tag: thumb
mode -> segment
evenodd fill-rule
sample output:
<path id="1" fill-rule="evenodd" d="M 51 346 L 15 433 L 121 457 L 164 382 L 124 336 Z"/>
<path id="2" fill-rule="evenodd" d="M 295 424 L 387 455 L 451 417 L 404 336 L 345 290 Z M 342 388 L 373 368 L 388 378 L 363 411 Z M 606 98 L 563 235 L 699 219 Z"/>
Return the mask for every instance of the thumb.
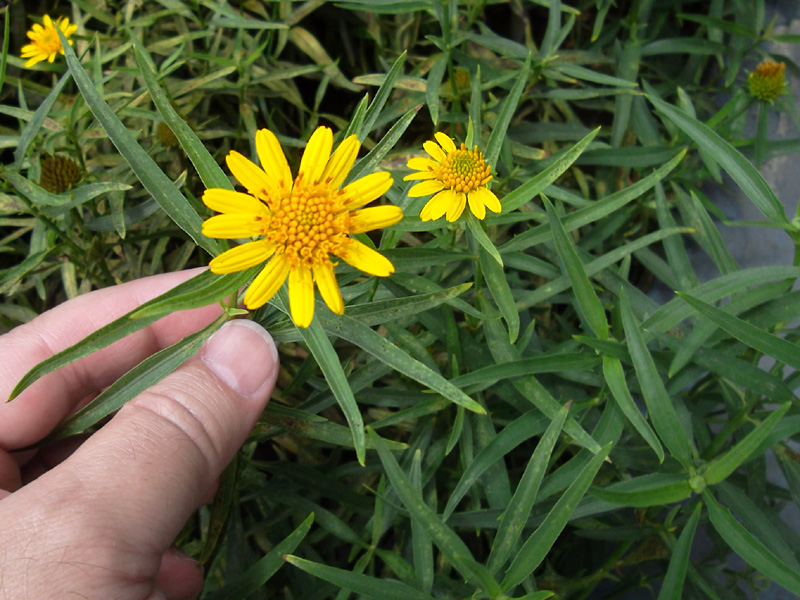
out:
<path id="1" fill-rule="evenodd" d="M 136 568 L 134 578 L 155 576 L 163 553 L 167 550 L 192 512 L 239 448 L 263 410 L 274 387 L 278 369 L 277 351 L 270 335 L 253 321 L 235 320 L 227 323 L 209 339 L 198 355 L 132 401 L 57 468 L 49 472 L 7 499 L 31 502 L 40 507 L 44 502 L 50 509 L 37 509 L 39 513 L 68 515 L 69 530 L 60 534 L 67 539 L 53 540 L 53 531 L 41 532 L 61 547 L 82 548 L 81 565 L 94 564 L 108 574 Z M 38 520 L 46 528 L 47 517 Z"/>

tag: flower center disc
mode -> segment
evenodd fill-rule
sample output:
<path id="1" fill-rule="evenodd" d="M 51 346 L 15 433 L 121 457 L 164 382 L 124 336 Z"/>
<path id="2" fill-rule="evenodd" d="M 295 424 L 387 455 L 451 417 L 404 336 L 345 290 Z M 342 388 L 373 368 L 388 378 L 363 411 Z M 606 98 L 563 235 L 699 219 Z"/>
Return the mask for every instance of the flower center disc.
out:
<path id="1" fill-rule="evenodd" d="M 343 211 L 327 189 L 303 189 L 296 186 L 289 197 L 281 199 L 265 233 L 266 238 L 278 245 L 277 253 L 283 252 L 289 260 L 293 268 L 303 263 L 308 267 L 331 263 L 329 255 L 344 244 L 348 238 L 349 224 L 349 211 Z"/>
<path id="2" fill-rule="evenodd" d="M 467 150 L 465 144 L 461 143 L 461 148 L 447 155 L 441 164 L 439 177 L 445 186 L 457 192 L 468 193 L 486 184 L 492 177 L 490 168 L 486 164 L 482 154 L 476 150 Z"/>
<path id="3" fill-rule="evenodd" d="M 55 30 L 47 29 L 43 32 L 42 36 L 38 41 L 38 45 L 44 53 L 51 54 L 57 52 L 61 49 L 61 42 Z"/>

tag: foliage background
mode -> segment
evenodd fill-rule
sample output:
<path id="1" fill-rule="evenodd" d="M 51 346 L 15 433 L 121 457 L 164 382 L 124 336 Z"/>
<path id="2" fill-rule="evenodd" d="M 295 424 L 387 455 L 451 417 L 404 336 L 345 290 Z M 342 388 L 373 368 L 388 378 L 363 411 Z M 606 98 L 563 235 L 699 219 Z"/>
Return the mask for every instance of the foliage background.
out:
<path id="1" fill-rule="evenodd" d="M 356 168 L 394 170 L 395 184 L 386 197 L 406 210 L 405 221 L 371 239 L 398 267 L 394 277 L 378 281 L 340 269 L 347 312 L 340 319 L 320 306 L 313 327 L 300 332 L 286 319 L 280 297 L 256 314 L 282 344 L 279 389 L 236 463 L 227 471 L 217 498 L 187 525 L 179 543 L 208 566 L 206 598 L 598 598 L 603 597 L 722 598 L 759 596 L 770 582 L 800 595 L 800 534 L 781 521 L 781 512 L 800 498 L 797 386 L 798 255 L 779 257 L 778 266 L 739 267 L 716 227 L 725 216 L 704 193 L 703 183 L 715 179 L 743 192 L 760 214 L 758 226 L 772 228 L 796 247 L 798 227 L 757 169 L 772 157 L 797 152 L 797 137 L 775 142 L 768 137 L 768 117 L 782 111 L 797 123 L 793 97 L 762 103 L 747 95 L 747 72 L 765 56 L 764 40 L 797 43 L 797 36 L 775 34 L 763 2 L 607 0 L 482 2 L 420 1 L 260 2 L 77 0 L 70 2 L 12 2 L 7 10 L 0 111 L 2 121 L 0 317 L 6 329 L 82 292 L 151 274 L 205 263 L 219 248 L 199 235 L 202 190 L 229 182 L 219 167 L 230 148 L 252 156 L 255 130 L 266 125 L 279 135 L 294 166 L 310 133 L 321 123 L 359 134 L 366 153 Z M 425 199 L 408 199 L 405 163 L 436 130 L 479 143 L 497 172 L 493 187 L 505 210 L 483 222 L 421 223 L 417 217 Z M 170 312 L 225 297 L 243 283 L 242 277 L 205 277 L 107 328 L 93 339 L 45 364 L 24 383 Z M 74 54 L 24 71 L 17 53 L 34 16 L 66 14 L 79 25 Z M 123 381 L 54 433 L 54 438 L 89 429 L 137 392 Z M 83 177 L 71 191 L 53 195 L 40 187 L 43 156 L 56 153 L 76 160 Z M 208 331 L 130 376 L 151 383 L 195 351 Z M 716 268 L 709 281 L 698 278 L 686 248 L 704 253 Z M 767 464 L 776 460 L 785 478 L 779 484 L 767 477 Z M 653 289 L 682 292 L 656 303 Z"/>

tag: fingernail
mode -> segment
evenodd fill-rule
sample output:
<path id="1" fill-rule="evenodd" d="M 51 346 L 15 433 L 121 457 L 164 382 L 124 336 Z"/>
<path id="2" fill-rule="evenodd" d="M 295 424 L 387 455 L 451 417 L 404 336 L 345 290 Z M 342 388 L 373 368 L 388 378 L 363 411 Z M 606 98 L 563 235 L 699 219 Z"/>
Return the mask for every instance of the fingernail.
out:
<path id="1" fill-rule="evenodd" d="M 270 334 L 261 326 L 250 320 L 237 319 L 228 322 L 208 340 L 201 353 L 201 359 L 223 382 L 243 396 L 248 398 L 255 396 L 272 380 L 278 369 L 278 355 L 276 346 Z"/>
<path id="2" fill-rule="evenodd" d="M 175 546 L 171 546 L 168 550 L 168 553 L 173 557 L 185 563 L 190 565 L 202 574 L 204 574 L 204 567 L 200 562 L 193 558 L 189 556 Z"/>

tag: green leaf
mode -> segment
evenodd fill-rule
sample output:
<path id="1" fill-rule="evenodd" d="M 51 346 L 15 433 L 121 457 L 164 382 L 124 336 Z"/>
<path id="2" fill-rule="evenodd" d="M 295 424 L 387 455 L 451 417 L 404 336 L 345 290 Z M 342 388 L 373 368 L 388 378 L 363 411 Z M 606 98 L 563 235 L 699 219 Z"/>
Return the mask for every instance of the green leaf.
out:
<path id="1" fill-rule="evenodd" d="M 677 412 L 660 376 L 644 340 L 639 324 L 635 320 L 627 296 L 623 291 L 620 297 L 620 309 L 628 347 L 640 385 L 650 418 L 657 433 L 673 457 L 686 467 L 690 466 L 693 453 L 692 445 L 679 419 Z"/>
<path id="2" fill-rule="evenodd" d="M 724 454 L 709 462 L 702 473 L 703 477 L 708 485 L 713 485 L 724 480 L 742 464 L 750 458 L 781 420 L 792 404 L 787 402 L 775 410 L 740 441 Z"/>
<path id="3" fill-rule="evenodd" d="M 362 126 L 358 132 L 358 139 L 363 142 L 372 130 L 375 123 L 389 98 L 395 83 L 400 74 L 408 52 L 404 50 L 396 59 L 377 91 L 373 100 L 368 107 Z"/>
<path id="4" fill-rule="evenodd" d="M 658 111 L 664 115 L 714 158 L 739 186 L 766 218 L 781 226 L 789 226 L 784 207 L 773 191 L 755 167 L 739 152 L 712 129 L 679 109 L 657 98 L 648 83 L 643 83 L 648 98 Z"/>
<path id="5" fill-rule="evenodd" d="M 61 40 L 68 67 L 83 98 L 94 115 L 122 156 L 130 166 L 137 178 L 171 219 L 199 246 L 215 257 L 221 251 L 217 242 L 204 236 L 201 231 L 202 220 L 185 198 L 125 127 L 95 88 L 94 84 L 81 65 L 60 29 L 56 28 Z"/>
<path id="6" fill-rule="evenodd" d="M 577 253 L 572 240 L 568 235 L 548 198 L 543 197 L 544 203 L 556 248 L 570 281 L 577 303 L 577 308 L 583 319 L 589 326 L 598 338 L 606 340 L 609 336 L 609 328 L 604 309 L 587 276 L 583 265 Z"/>
<path id="7" fill-rule="evenodd" d="M 208 287 L 209 283 L 219 277 L 205 270 L 191 279 L 186 281 L 99 329 L 75 344 L 39 363 L 24 375 L 11 392 L 9 400 L 13 399 L 42 376 L 86 356 L 119 340 L 151 324 L 166 314 L 162 312 L 133 320 L 130 315 L 146 309 L 150 306 L 169 301 L 169 298 L 189 294 Z"/>
<path id="8" fill-rule="evenodd" d="M 419 108 L 416 107 L 406 112 L 387 132 L 384 136 L 363 158 L 356 162 L 347 177 L 345 184 L 352 182 L 363 176 L 373 172 L 380 162 L 399 140 L 415 116 Z"/>
<path id="9" fill-rule="evenodd" d="M 138 67 L 153 102 L 167 125 L 174 134 L 183 150 L 192 163 L 206 188 L 219 188 L 232 190 L 233 187 L 224 172 L 192 129 L 173 107 L 167 96 L 159 85 L 152 60 L 143 44 L 137 40 L 132 31 L 128 31 L 133 44 L 134 52 Z"/>
<path id="10" fill-rule="evenodd" d="M 712 526 L 733 551 L 737 553 L 742 559 L 755 569 L 779 585 L 796 595 L 800 595 L 800 574 L 764 545 L 735 519 L 729 510 L 721 506 L 714 498 L 710 492 L 706 491 L 703 496 Z"/>
<path id="11" fill-rule="evenodd" d="M 453 490 L 444 509 L 442 517 L 445 521 L 452 515 L 457 505 L 486 470 L 501 460 L 512 450 L 524 442 L 544 431 L 548 419 L 537 412 L 532 411 L 524 414 L 505 426 L 491 440 L 471 461 L 464 471 L 459 481 Z M 556 420 L 560 419 L 561 409 L 556 415 Z"/>
<path id="12" fill-rule="evenodd" d="M 477 218 L 472 214 L 471 210 L 465 211 L 468 229 L 481 248 L 487 252 L 502 268 L 503 266 L 503 261 L 495 245 L 489 238 Z"/>
<path id="13" fill-rule="evenodd" d="M 314 576 L 329 582 L 339 587 L 351 590 L 368 598 L 378 600 L 434 600 L 432 596 L 399 581 L 382 577 L 378 578 L 349 571 L 314 562 L 291 555 L 285 555 L 284 560 L 290 564 Z"/>
<path id="14" fill-rule="evenodd" d="M 678 600 L 683 597 L 682 590 L 686 574 L 690 564 L 690 554 L 695 532 L 700 518 L 702 505 L 698 504 L 683 529 L 675 545 L 672 549 L 672 554 L 657 600 Z"/>
<path id="15" fill-rule="evenodd" d="M 721 309 L 688 294 L 676 292 L 678 296 L 687 302 L 701 314 L 715 323 L 732 336 L 746 345 L 775 359 L 795 369 L 800 369 L 800 348 L 795 344 L 759 328 Z"/>
<path id="16" fill-rule="evenodd" d="M 365 465 L 365 446 L 364 423 L 359 409 L 336 352 L 327 336 L 319 319 L 314 318 L 308 328 L 298 328 L 298 330 L 320 368 L 333 394 L 344 414 L 351 431 L 358 461 L 360 465 Z M 284 305 L 289 304 L 282 298 Z"/>
<path id="17" fill-rule="evenodd" d="M 523 92 L 527 84 L 533 55 L 529 53 L 510 92 L 503 101 L 494 124 L 486 146 L 486 150 L 484 154 L 486 163 L 496 169 L 501 147 L 506 138 L 508 128 L 515 113 Z"/>
<path id="18" fill-rule="evenodd" d="M 434 63 L 429 72 L 426 81 L 425 97 L 426 101 L 434 127 L 438 126 L 440 101 L 440 88 L 444 74 L 450 59 L 449 52 L 443 52 Z"/>
<path id="19" fill-rule="evenodd" d="M 589 494 L 606 502 L 621 506 L 639 507 L 662 506 L 682 501 L 690 497 L 692 490 L 688 478 L 685 474 L 674 474 L 654 473 L 647 475 L 641 476 L 603 488 L 592 488 Z"/>
<path id="20" fill-rule="evenodd" d="M 501 587 L 506 591 L 523 581 L 527 577 L 540 565 L 565 527 L 570 517 L 588 489 L 611 449 L 612 445 L 610 442 L 597 452 L 575 478 L 547 515 L 542 523 L 526 541 L 506 572 Z"/>
<path id="21" fill-rule="evenodd" d="M 636 405 L 628 389 L 622 365 L 619 359 L 607 356 L 603 356 L 603 375 L 613 397 L 628 420 L 653 450 L 661 464 L 664 459 L 664 453 L 661 444 Z"/>
<path id="22" fill-rule="evenodd" d="M 197 353 L 205 341 L 228 320 L 227 315 L 223 315 L 201 330 L 150 356 L 119 378 L 83 408 L 63 422 L 45 439 L 47 443 L 83 432 L 113 412 L 118 410 L 125 404 L 172 372 L 190 357 Z"/>
<path id="23" fill-rule="evenodd" d="M 393 455 L 374 432 L 369 428 L 369 435 L 374 436 L 377 450 L 387 476 L 393 488 L 410 514 L 412 519 L 419 521 L 426 529 L 434 542 L 448 562 L 467 582 L 483 590 L 491 597 L 498 596 L 500 587 L 488 571 L 485 566 L 476 561 L 466 545 L 456 533 L 426 504 L 421 496 L 415 492 L 408 478 L 399 466 Z"/>
<path id="24" fill-rule="evenodd" d="M 292 533 L 277 544 L 262 558 L 240 576 L 228 583 L 221 589 L 204 596 L 204 600 L 239 600 L 247 597 L 261 589 L 265 582 L 269 580 L 284 563 L 284 556 L 294 551 L 307 534 L 314 520 L 314 516 L 312 512 Z"/>
<path id="25" fill-rule="evenodd" d="M 480 263 L 488 288 L 502 315 L 507 324 L 509 341 L 513 343 L 518 337 L 520 325 L 519 313 L 502 266 L 495 259 L 481 247 L 480 251 Z"/>
<path id="26" fill-rule="evenodd" d="M 18 170 L 20 169 L 30 144 L 38 133 L 47 116 L 66 85 L 70 81 L 71 77 L 70 72 L 66 72 L 61 77 L 50 93 L 44 99 L 28 122 L 20 135 L 17 147 L 14 151 L 14 167 Z M 6 28 L 8 25 L 8 14 L 6 14 Z M 4 40 L 4 45 L 7 46 L 7 36 Z"/>
<path id="27" fill-rule="evenodd" d="M 562 154 L 545 169 L 507 194 L 501 199 L 502 207 L 502 214 L 506 214 L 520 207 L 530 201 L 554 182 L 570 167 L 592 141 L 601 129 L 597 128 L 588 134 Z M 489 215 L 490 222 L 492 217 Z"/>
<path id="28" fill-rule="evenodd" d="M 559 412 L 558 416 L 550 424 L 537 444 L 508 506 L 504 512 L 490 552 L 487 566 L 494 575 L 506 563 L 516 546 L 533 508 L 540 485 L 548 466 L 553 449 L 568 415 L 569 408 L 565 406 Z"/>
<path id="29" fill-rule="evenodd" d="M 397 371 L 426 386 L 453 402 L 479 414 L 486 414 L 484 408 L 441 375 L 410 356 L 405 352 L 358 320 L 346 315 L 334 315 L 327 310 L 327 314 L 320 310 L 319 320 L 327 333 L 355 344 Z"/>

